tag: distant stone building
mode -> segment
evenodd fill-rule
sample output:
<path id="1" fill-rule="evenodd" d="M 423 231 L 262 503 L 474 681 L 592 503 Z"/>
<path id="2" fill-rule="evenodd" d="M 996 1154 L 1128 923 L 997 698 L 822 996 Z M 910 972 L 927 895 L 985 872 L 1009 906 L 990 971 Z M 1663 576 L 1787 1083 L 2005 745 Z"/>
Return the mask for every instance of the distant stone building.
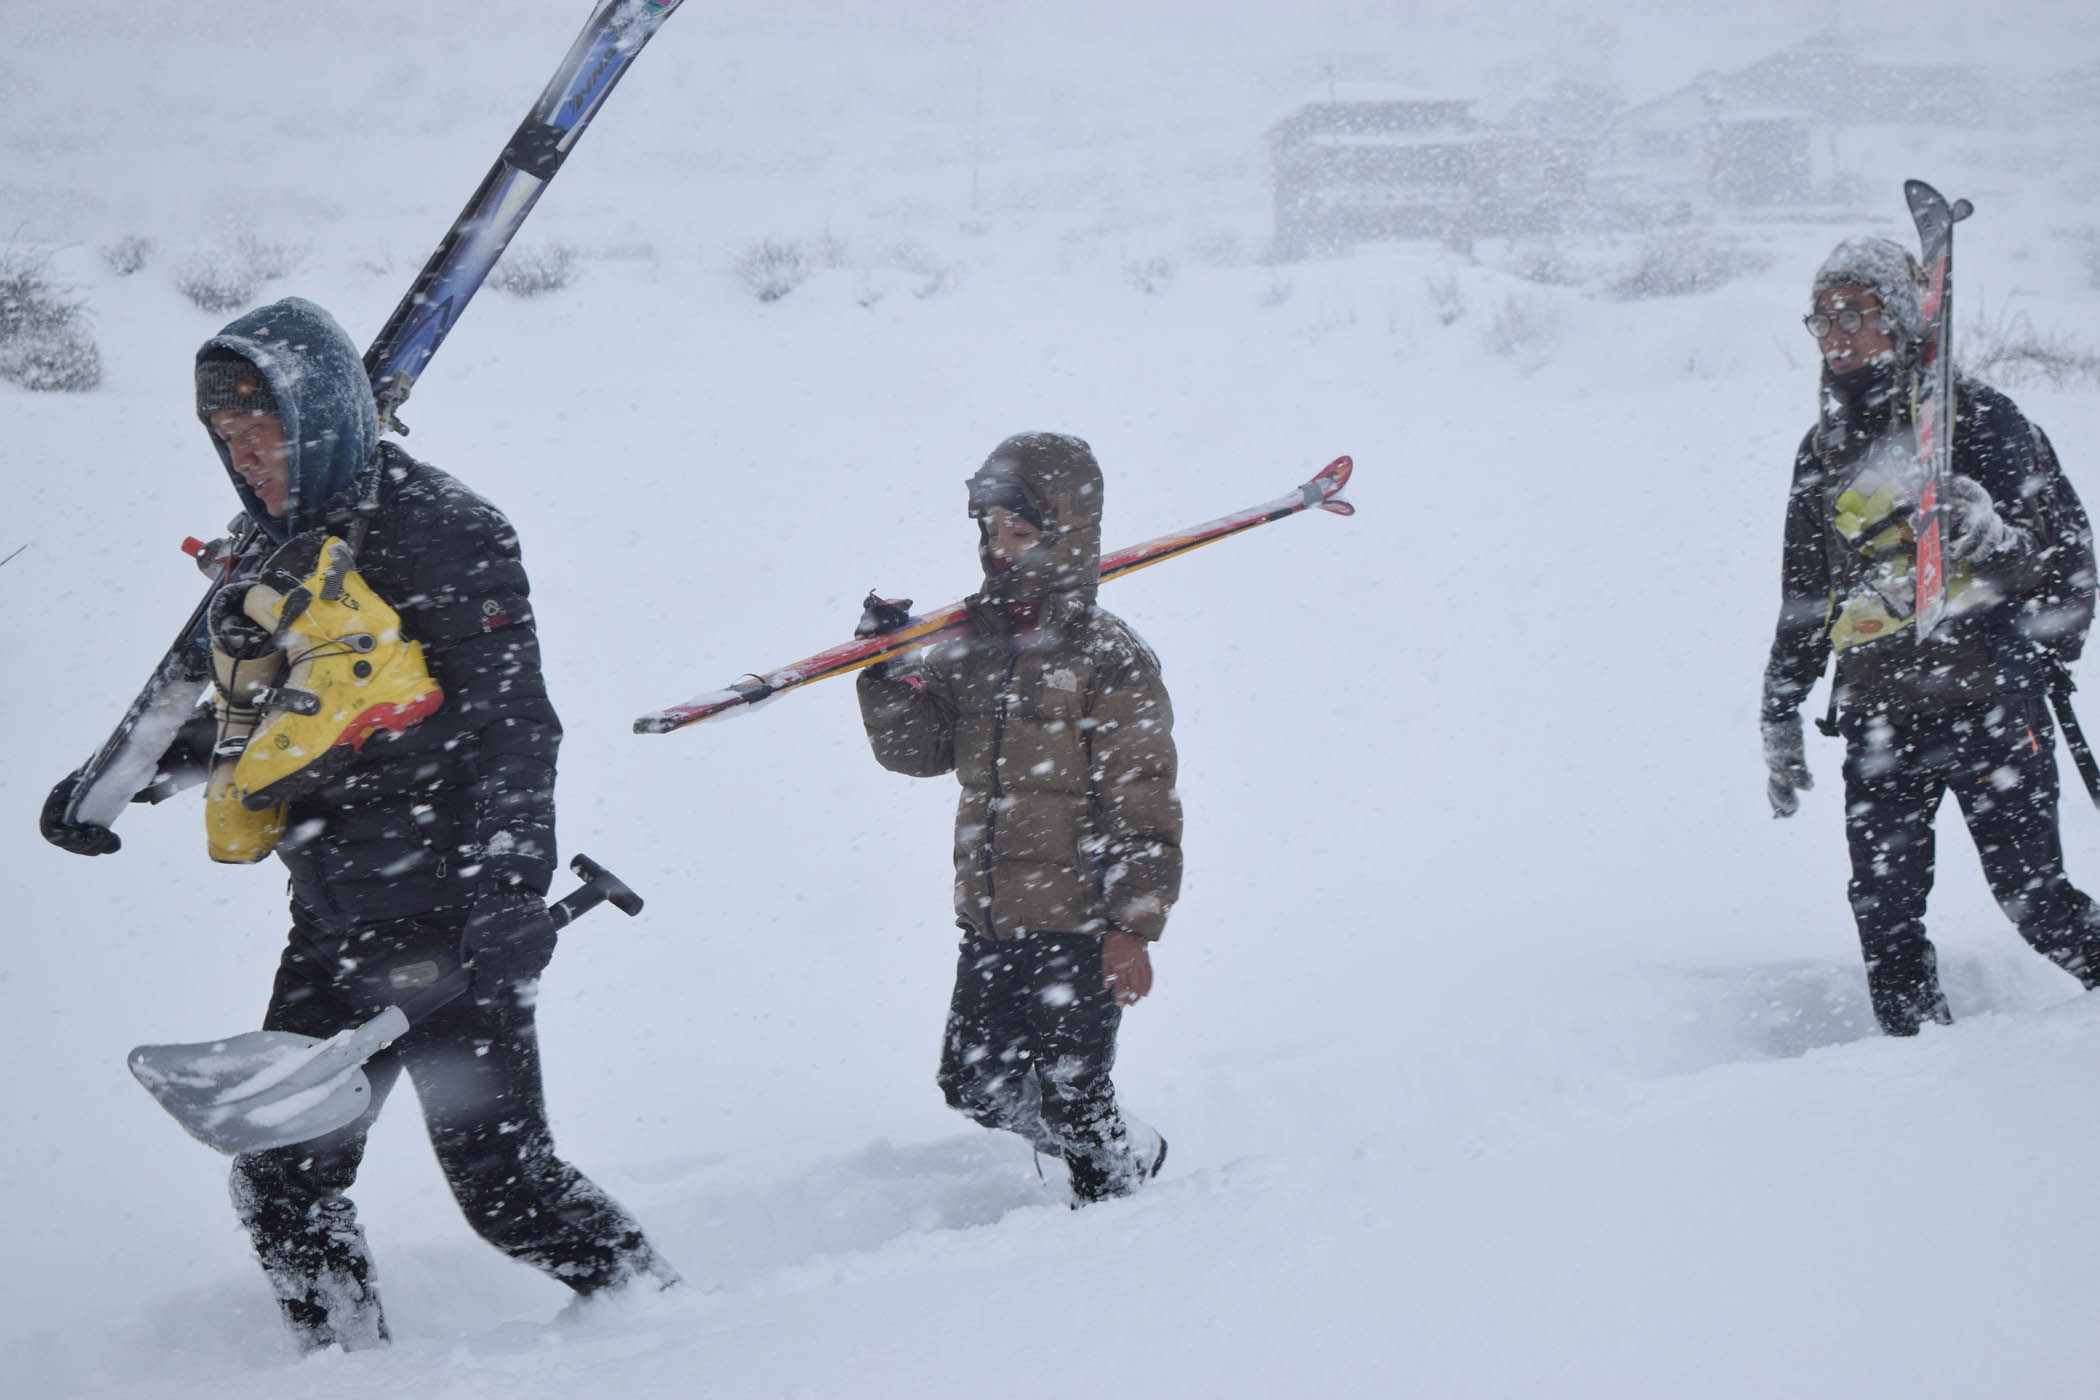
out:
<path id="1" fill-rule="evenodd" d="M 1471 116 L 1472 99 L 1351 86 L 1305 103 L 1273 127 L 1270 134 L 1274 175 L 1276 243 L 1281 256 L 1295 257 L 1347 247 L 1358 242 L 1399 238 L 1467 239 L 1477 234 L 1525 231 L 1552 226 L 1569 192 L 1580 187 L 1580 165 L 1565 142 L 1514 136 L 1485 127 Z"/>
<path id="2" fill-rule="evenodd" d="M 1590 182 L 1595 213 L 1647 222 L 1708 209 L 1798 205 L 1826 199 L 1838 183 L 1835 131 L 1860 124 L 1981 126 L 1989 116 L 1991 87 L 1982 69 L 1971 65 L 1898 62 L 1866 57 L 1856 41 L 1830 30 L 1729 73 L 1707 73 L 1689 85 L 1620 114 L 1598 142 Z"/>

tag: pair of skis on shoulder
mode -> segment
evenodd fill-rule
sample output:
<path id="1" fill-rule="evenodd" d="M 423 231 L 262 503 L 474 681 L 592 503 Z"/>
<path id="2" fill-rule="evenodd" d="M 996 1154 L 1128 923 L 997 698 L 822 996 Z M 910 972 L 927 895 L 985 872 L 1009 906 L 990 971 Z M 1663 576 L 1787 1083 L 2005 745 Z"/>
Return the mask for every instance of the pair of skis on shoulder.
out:
<path id="1" fill-rule="evenodd" d="M 397 410 L 619 79 L 682 0 L 600 0 L 557 70 L 363 357 L 385 429 L 406 433 Z M 259 533 L 251 521 L 223 554 L 208 558 L 193 548 L 212 583 L 109 737 L 83 767 L 65 821 L 109 828 L 133 798 L 152 785 L 158 762 L 203 695 L 211 671 L 205 619 L 212 593 L 229 580 Z"/>

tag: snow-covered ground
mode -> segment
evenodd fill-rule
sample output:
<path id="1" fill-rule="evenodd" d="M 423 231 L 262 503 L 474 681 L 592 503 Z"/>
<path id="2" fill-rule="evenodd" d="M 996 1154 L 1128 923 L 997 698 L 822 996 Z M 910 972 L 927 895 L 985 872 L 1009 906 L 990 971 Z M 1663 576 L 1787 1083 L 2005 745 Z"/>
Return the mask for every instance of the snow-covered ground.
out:
<path id="1" fill-rule="evenodd" d="M 0 591 L 16 678 L 0 695 L 0 856 L 15 910 L 0 973 L 0 1391 L 30 1397 L 854 1395 L 2089 1396 L 2099 1385 L 2100 1008 L 2017 942 L 1950 817 L 1933 920 L 1959 1025 L 1901 1044 L 1872 1034 L 1846 909 L 1835 746 L 1811 742 L 1820 787 L 1791 824 L 1768 817 L 1754 725 L 1789 458 L 1813 408 L 1805 283 L 1831 242 L 1865 228 L 1904 237 L 1900 179 L 1920 174 L 1978 204 L 1960 236 L 1963 299 L 2076 339 L 2100 318 L 2088 257 L 2100 171 L 2089 129 L 1852 132 L 1872 198 L 1845 221 L 1710 227 L 1733 277 L 1700 296 L 1623 300 L 1602 292 L 1647 246 L 1637 234 L 1526 247 L 1389 245 L 1314 263 L 1270 264 L 1264 123 L 1330 74 L 1486 91 L 1572 73 L 1647 97 L 1815 31 L 1826 8 L 1798 2 L 1688 20 L 1671 5 L 1236 5 L 688 3 L 640 60 L 518 243 L 575 256 L 571 285 L 534 299 L 484 291 L 420 385 L 406 445 L 495 497 L 524 534 L 554 694 L 565 720 L 562 833 L 649 896 L 640 922 L 601 912 L 568 935 L 541 1004 L 550 1098 L 563 1150 L 637 1212 L 692 1286 L 592 1308 L 476 1241 L 450 1204 L 405 1095 L 377 1129 L 358 1192 L 397 1341 L 386 1353 L 292 1360 L 223 1194 L 224 1162 L 181 1134 L 125 1074 L 126 1049 L 252 1027 L 283 932 L 277 876 L 208 864 L 192 800 L 127 816 L 121 855 L 89 863 L 45 847 L 31 825 L 48 785 L 97 743 L 196 592 L 177 540 L 212 533 L 235 506 L 190 410 L 189 355 L 218 324 L 175 290 L 188 261 L 284 247 L 296 269 L 261 295 L 306 294 L 372 335 L 581 22 L 576 0 L 451 7 L 362 2 L 253 8 L 222 35 L 195 6 L 0 9 L 0 211 L 92 306 L 107 380 L 84 397 L 0 391 L 8 459 Z M 868 587 L 945 603 L 974 582 L 960 481 L 1004 434 L 1039 427 L 1086 435 L 1106 466 L 1111 545 L 1271 498 L 1348 451 L 1358 517 L 1293 519 L 1113 585 L 1104 598 L 1159 649 L 1179 715 L 1189 871 L 1148 1002 L 1125 1021 L 1123 1096 L 1173 1140 L 1166 1176 L 1137 1199 L 1069 1214 L 1019 1147 L 951 1116 L 930 1081 L 949 976 L 948 783 L 896 779 L 868 759 L 848 686 L 834 681 L 731 724 L 638 739 L 632 716 L 840 640 Z M 1974 5 L 1928 8 L 1912 42 L 2036 77 L 2100 50 L 2090 7 L 2034 4 L 1988 26 Z M 2100 399 L 2091 387 L 2019 389 L 2090 500 L 2100 499 Z M 763 240 L 799 244 L 816 270 L 782 300 L 757 300 L 737 268 Z M 2074 796 L 2063 819 L 2073 877 L 2100 883 L 2100 817 Z M 118 278 L 96 251 L 126 234 L 156 243 L 144 270 Z M 1549 255 L 1571 270 L 1557 285 L 1515 275 Z"/>

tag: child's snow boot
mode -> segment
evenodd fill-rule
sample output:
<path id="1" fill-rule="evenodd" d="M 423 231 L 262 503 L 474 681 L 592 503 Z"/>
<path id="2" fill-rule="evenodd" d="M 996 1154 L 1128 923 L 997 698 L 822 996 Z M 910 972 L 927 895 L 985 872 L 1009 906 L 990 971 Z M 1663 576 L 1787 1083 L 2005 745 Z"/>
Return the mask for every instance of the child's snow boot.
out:
<path id="1" fill-rule="evenodd" d="M 1066 1152 L 1074 1208 L 1131 1194 L 1160 1173 L 1166 1159 L 1167 1143 L 1162 1135 L 1140 1120 L 1127 1117 L 1107 1135 L 1095 1153 Z"/>
<path id="2" fill-rule="evenodd" d="M 233 775 L 250 809 L 264 809 L 313 791 L 339 771 L 377 730 L 399 733 L 437 710 L 444 695 L 427 670 L 420 643 L 403 639 L 399 616 L 360 576 L 347 543 L 316 530 L 295 538 L 276 553 L 246 594 L 245 614 L 269 630 L 291 668 L 284 688 L 263 698 L 267 716 L 251 737 Z"/>

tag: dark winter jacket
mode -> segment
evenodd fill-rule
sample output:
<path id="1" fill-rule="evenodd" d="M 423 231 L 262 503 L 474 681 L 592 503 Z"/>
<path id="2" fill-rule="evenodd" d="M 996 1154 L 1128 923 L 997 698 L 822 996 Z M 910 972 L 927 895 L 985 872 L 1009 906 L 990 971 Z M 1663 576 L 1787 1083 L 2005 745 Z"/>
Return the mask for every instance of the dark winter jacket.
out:
<path id="1" fill-rule="evenodd" d="M 398 734 L 375 733 L 324 786 L 288 806 L 285 835 L 275 850 L 290 872 L 296 931 L 329 967 L 403 950 L 362 947 L 360 929 L 425 921 L 432 954 L 456 955 L 459 926 L 478 899 L 510 888 L 545 895 L 555 860 L 553 793 L 561 726 L 546 696 L 527 585 L 515 534 L 500 511 L 450 476 L 379 441 L 376 411 L 361 360 L 342 328 L 313 304 L 290 298 L 237 319 L 199 353 L 230 349 L 263 369 L 286 431 L 288 488 L 286 516 L 274 520 L 239 475 L 228 472 L 250 518 L 268 532 L 237 565 L 234 587 L 244 586 L 281 540 L 321 527 L 349 543 L 365 583 L 400 614 L 404 637 L 417 642 L 444 698 L 439 710 Z"/>
<path id="2" fill-rule="evenodd" d="M 863 672 L 858 685 L 863 718 L 875 755 L 886 768 L 921 778 L 954 771 L 962 784 L 954 842 L 955 912 L 966 929 L 1004 939 L 1040 930 L 1099 934 L 1115 928 L 1156 940 L 1180 889 L 1181 827 L 1170 703 L 1153 653 L 1123 622 L 1093 604 L 1099 579 L 1101 474 L 1087 445 L 1075 438 L 1039 433 L 1007 440 L 986 466 L 1010 465 L 1044 530 L 1042 542 L 1005 574 L 987 569 L 986 589 L 967 601 L 972 630 L 930 649 L 918 684 Z M 1032 630 L 1016 637 L 1015 609 L 1032 610 Z"/>
<path id="3" fill-rule="evenodd" d="M 372 589 L 400 613 L 405 637 L 422 643 L 426 663 L 445 696 L 439 711 L 397 735 L 379 733 L 366 742 L 350 765 L 310 797 L 291 804 L 278 853 L 291 873 L 295 902 L 323 925 L 349 926 L 424 916 L 458 919 L 477 896 L 511 883 L 544 895 L 555 861 L 553 791 L 561 725 L 546 696 L 527 584 L 516 535 L 501 512 L 450 476 L 385 444 L 368 470 L 318 513 L 319 521 L 354 545 L 359 572 Z"/>
<path id="4" fill-rule="evenodd" d="M 1916 480 L 1914 436 L 1903 395 L 1882 393 L 1843 409 L 1827 383 L 1824 419 L 1804 439 L 1797 453 L 1787 510 L 1782 561 L 1782 605 L 1766 671 L 1763 713 L 1777 719 L 1797 708 L 1820 676 L 1833 649 L 1838 653 L 1836 691 L 1841 707 L 1920 709 L 1986 702 L 2007 692 L 2039 694 L 2047 681 L 2035 642 L 2022 626 L 2021 605 L 2043 582 L 2037 541 L 2044 536 L 2032 500 L 2038 481 L 2033 439 L 2025 418 L 2006 396 L 1965 378 L 1957 382 L 1953 469 L 1982 485 L 2002 519 L 2019 531 L 2024 542 L 1971 563 L 1948 564 L 1945 618 L 1922 646 L 1912 630 Z"/>
<path id="5" fill-rule="evenodd" d="M 252 311 L 231 322 L 197 352 L 199 363 L 219 352 L 231 352 L 258 366 L 270 385 L 287 446 L 287 507 L 284 517 L 272 518 L 246 482 L 232 469 L 228 447 L 215 433 L 210 436 L 248 515 L 279 544 L 322 521 L 324 510 L 369 463 L 381 439 L 377 411 L 361 358 L 350 338 L 323 308 L 295 296 Z"/>

